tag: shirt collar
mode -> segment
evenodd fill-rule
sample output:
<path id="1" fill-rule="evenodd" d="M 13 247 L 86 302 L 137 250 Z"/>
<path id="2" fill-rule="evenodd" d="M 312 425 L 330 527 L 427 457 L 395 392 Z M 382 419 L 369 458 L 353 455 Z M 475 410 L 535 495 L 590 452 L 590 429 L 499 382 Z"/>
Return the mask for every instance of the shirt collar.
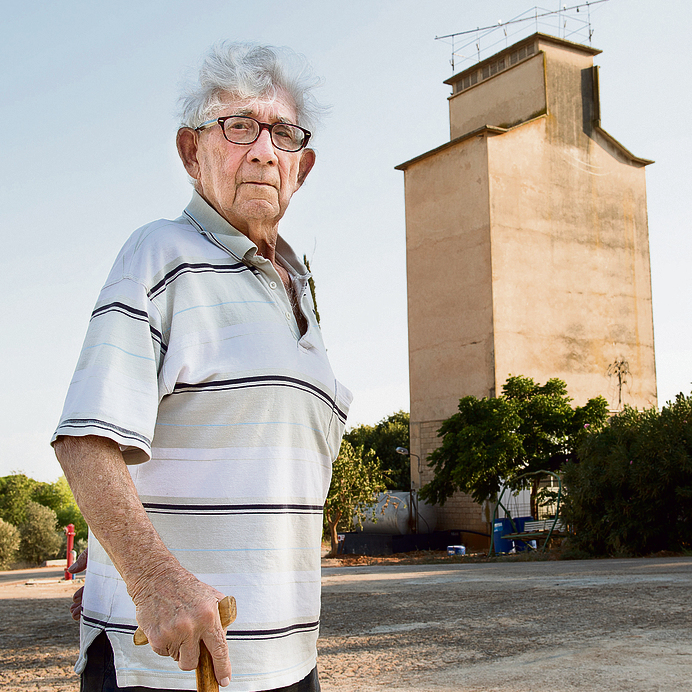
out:
<path id="1" fill-rule="evenodd" d="M 239 260 L 247 264 L 258 265 L 267 261 L 257 254 L 257 246 L 246 236 L 226 221 L 197 191 L 193 191 L 192 199 L 184 211 L 184 215 L 198 231 L 216 245 L 220 245 Z M 277 239 L 276 253 L 288 269 L 297 276 L 307 279 L 309 275 L 306 267 L 298 258 L 289 244 L 279 235 Z"/>

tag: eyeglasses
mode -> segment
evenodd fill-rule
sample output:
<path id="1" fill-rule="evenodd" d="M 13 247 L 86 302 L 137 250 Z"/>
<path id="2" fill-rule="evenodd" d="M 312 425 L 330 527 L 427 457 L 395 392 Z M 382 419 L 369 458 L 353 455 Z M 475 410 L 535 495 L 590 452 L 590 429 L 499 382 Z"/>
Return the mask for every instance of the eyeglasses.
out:
<path id="1" fill-rule="evenodd" d="M 246 116 L 224 116 L 203 123 L 194 130 L 199 131 L 213 126 L 218 123 L 221 127 L 226 140 L 232 143 L 240 145 L 249 145 L 257 141 L 263 129 L 269 130 L 272 143 L 279 150 L 290 152 L 298 152 L 306 146 L 311 136 L 311 132 L 296 125 L 278 122 L 272 124 L 260 122 L 253 118 Z"/>

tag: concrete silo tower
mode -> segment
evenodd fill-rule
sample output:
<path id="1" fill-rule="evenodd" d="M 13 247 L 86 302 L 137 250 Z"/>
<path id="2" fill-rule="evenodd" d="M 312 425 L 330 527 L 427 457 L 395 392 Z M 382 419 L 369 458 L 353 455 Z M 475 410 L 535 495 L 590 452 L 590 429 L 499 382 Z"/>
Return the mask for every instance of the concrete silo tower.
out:
<path id="1" fill-rule="evenodd" d="M 641 408 L 657 405 L 645 177 L 646 160 L 636 157 L 600 127 L 598 68 L 592 64 L 597 50 L 538 32 L 445 81 L 454 91 L 449 99 L 450 141 L 401 165 L 405 179 L 411 415 L 411 451 L 424 459 L 440 443 L 435 433 L 443 420 L 455 413 L 461 396 L 494 397 L 510 374 L 529 376 L 542 383 L 554 376 L 564 380 L 576 405 L 602 394 L 616 409 L 619 401 Z M 441 511 L 442 528 L 487 528 L 479 506 L 463 496 L 451 499 Z M 430 479 L 431 470 L 412 463 L 412 477 L 416 487 Z M 608 375 L 617 361 L 629 372 L 623 383 Z"/>

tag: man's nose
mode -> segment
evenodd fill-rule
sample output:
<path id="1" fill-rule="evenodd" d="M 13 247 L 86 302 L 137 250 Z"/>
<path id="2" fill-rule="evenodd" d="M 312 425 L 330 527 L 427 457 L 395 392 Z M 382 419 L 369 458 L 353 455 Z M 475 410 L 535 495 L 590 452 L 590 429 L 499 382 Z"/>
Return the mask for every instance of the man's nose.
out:
<path id="1" fill-rule="evenodd" d="M 267 165 L 272 165 L 277 163 L 277 157 L 276 150 L 272 142 L 270 133 L 267 129 L 263 129 L 258 138 L 249 148 L 247 156 L 250 162 L 259 163 Z"/>

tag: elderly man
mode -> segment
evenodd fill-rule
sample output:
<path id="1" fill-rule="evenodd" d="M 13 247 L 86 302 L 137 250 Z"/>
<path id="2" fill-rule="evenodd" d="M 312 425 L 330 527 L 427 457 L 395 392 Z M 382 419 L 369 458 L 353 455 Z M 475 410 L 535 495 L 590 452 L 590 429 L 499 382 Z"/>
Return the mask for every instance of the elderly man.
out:
<path id="1" fill-rule="evenodd" d="M 81 602 L 81 648 L 76 670 L 82 674 L 82 690 L 194 689 L 201 640 L 211 652 L 218 682 L 235 690 L 317 690 L 316 643 L 319 622 L 321 515 L 351 396 L 334 378 L 326 356 L 308 287 L 309 273 L 278 233 L 278 223 L 314 165 L 315 153 L 309 147 L 311 121 L 318 109 L 309 89 L 315 85 L 299 56 L 282 50 L 237 44 L 222 44 L 209 51 L 196 86 L 182 101 L 182 124 L 176 140 L 180 157 L 194 184 L 193 198 L 179 219 L 154 221 L 135 232 L 122 249 L 99 297 L 52 444 L 90 529 L 87 575 Z M 239 615 L 227 633 L 221 628 L 217 604 L 226 594 L 236 597 Z M 139 624 L 151 646 L 134 647 L 133 634 Z"/>

